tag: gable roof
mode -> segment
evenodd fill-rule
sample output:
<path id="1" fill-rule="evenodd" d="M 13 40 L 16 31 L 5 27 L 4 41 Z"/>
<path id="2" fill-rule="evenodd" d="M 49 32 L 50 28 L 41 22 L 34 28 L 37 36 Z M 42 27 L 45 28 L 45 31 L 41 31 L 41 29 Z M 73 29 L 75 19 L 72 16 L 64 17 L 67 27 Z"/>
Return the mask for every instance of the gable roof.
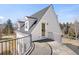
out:
<path id="1" fill-rule="evenodd" d="M 49 7 L 53 5 L 49 5 L 48 7 L 44 8 L 41 10 L 30 16 L 33 17 L 37 18 L 37 20 L 35 20 L 30 29 L 29 28 L 30 32 L 31 32 L 39 22 L 46 12 L 49 8 Z"/>
<path id="2" fill-rule="evenodd" d="M 44 8 L 41 10 L 37 12 L 30 16 L 26 16 L 30 22 L 30 18 L 35 18 L 34 22 L 32 23 L 30 27 L 29 32 L 31 32 L 39 22 L 46 12 L 49 8 L 49 7 L 53 5 L 51 5 L 47 6 L 46 8 Z M 24 30 L 24 24 L 20 31 L 24 33 L 26 33 Z"/>
<path id="3" fill-rule="evenodd" d="M 41 19 L 42 17 L 49 8 L 50 6 L 47 7 L 39 11 L 32 15 L 30 16 L 33 17 L 34 17 L 38 19 Z"/>

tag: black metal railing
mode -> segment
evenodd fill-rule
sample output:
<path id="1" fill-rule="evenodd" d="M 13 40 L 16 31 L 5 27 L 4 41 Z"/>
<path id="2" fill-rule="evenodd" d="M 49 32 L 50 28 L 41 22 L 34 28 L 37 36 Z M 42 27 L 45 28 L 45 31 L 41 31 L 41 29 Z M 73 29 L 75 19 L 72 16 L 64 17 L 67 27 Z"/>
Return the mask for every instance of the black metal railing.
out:
<path id="1" fill-rule="evenodd" d="M 32 46 L 32 39 L 31 35 L 27 35 L 27 36 L 15 39 L 4 39 L 0 40 L 0 55 L 22 55 L 26 53 L 28 49 Z"/>

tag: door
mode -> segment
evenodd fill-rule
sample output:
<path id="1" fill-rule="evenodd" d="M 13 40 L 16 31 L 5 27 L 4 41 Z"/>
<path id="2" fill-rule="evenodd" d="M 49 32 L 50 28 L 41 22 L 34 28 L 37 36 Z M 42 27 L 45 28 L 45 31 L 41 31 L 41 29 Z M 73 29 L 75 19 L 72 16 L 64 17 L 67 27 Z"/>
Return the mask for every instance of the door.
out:
<path id="1" fill-rule="evenodd" d="M 42 36 L 45 36 L 45 23 L 42 23 L 42 27 L 41 32 L 42 30 Z"/>

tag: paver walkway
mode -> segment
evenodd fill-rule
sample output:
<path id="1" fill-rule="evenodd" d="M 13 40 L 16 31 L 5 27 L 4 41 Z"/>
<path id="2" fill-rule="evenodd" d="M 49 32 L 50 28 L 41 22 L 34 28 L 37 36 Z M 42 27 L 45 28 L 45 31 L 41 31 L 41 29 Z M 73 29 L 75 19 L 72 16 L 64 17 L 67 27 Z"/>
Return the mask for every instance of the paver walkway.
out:
<path id="1" fill-rule="evenodd" d="M 31 55 L 50 55 L 51 54 L 51 48 L 52 48 L 52 55 L 76 55 L 77 54 L 65 45 L 62 45 L 55 41 L 51 41 L 51 42 L 42 42 L 42 43 L 39 43 L 39 42 L 34 42 L 35 46 L 34 50 L 32 51 Z M 52 47 L 50 48 L 49 45 Z M 47 44 L 47 43 L 49 43 Z M 50 44 L 48 45 L 48 44 Z"/>
<path id="2" fill-rule="evenodd" d="M 47 42 L 51 45 L 53 52 L 52 51 L 53 55 L 76 55 L 76 53 L 66 46 L 64 45 L 59 44 L 59 43 L 55 41 L 53 42 Z"/>
<path id="3" fill-rule="evenodd" d="M 51 54 L 51 50 L 48 44 L 44 42 L 45 43 L 34 42 L 35 46 L 35 47 L 32 53 L 30 54 L 33 55 L 50 55 Z"/>

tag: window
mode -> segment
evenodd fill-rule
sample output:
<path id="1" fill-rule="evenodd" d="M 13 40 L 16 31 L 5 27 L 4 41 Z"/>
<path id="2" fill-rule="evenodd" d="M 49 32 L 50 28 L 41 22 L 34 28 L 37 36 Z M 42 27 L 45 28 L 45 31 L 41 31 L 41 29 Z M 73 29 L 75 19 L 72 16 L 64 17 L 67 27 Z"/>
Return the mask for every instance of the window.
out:
<path id="1" fill-rule="evenodd" d="M 45 36 L 45 23 L 42 23 L 42 31 L 41 29 L 42 33 L 42 36 Z"/>
<path id="2" fill-rule="evenodd" d="M 29 21 L 26 21 L 25 24 L 25 31 L 28 31 L 29 29 Z"/>

